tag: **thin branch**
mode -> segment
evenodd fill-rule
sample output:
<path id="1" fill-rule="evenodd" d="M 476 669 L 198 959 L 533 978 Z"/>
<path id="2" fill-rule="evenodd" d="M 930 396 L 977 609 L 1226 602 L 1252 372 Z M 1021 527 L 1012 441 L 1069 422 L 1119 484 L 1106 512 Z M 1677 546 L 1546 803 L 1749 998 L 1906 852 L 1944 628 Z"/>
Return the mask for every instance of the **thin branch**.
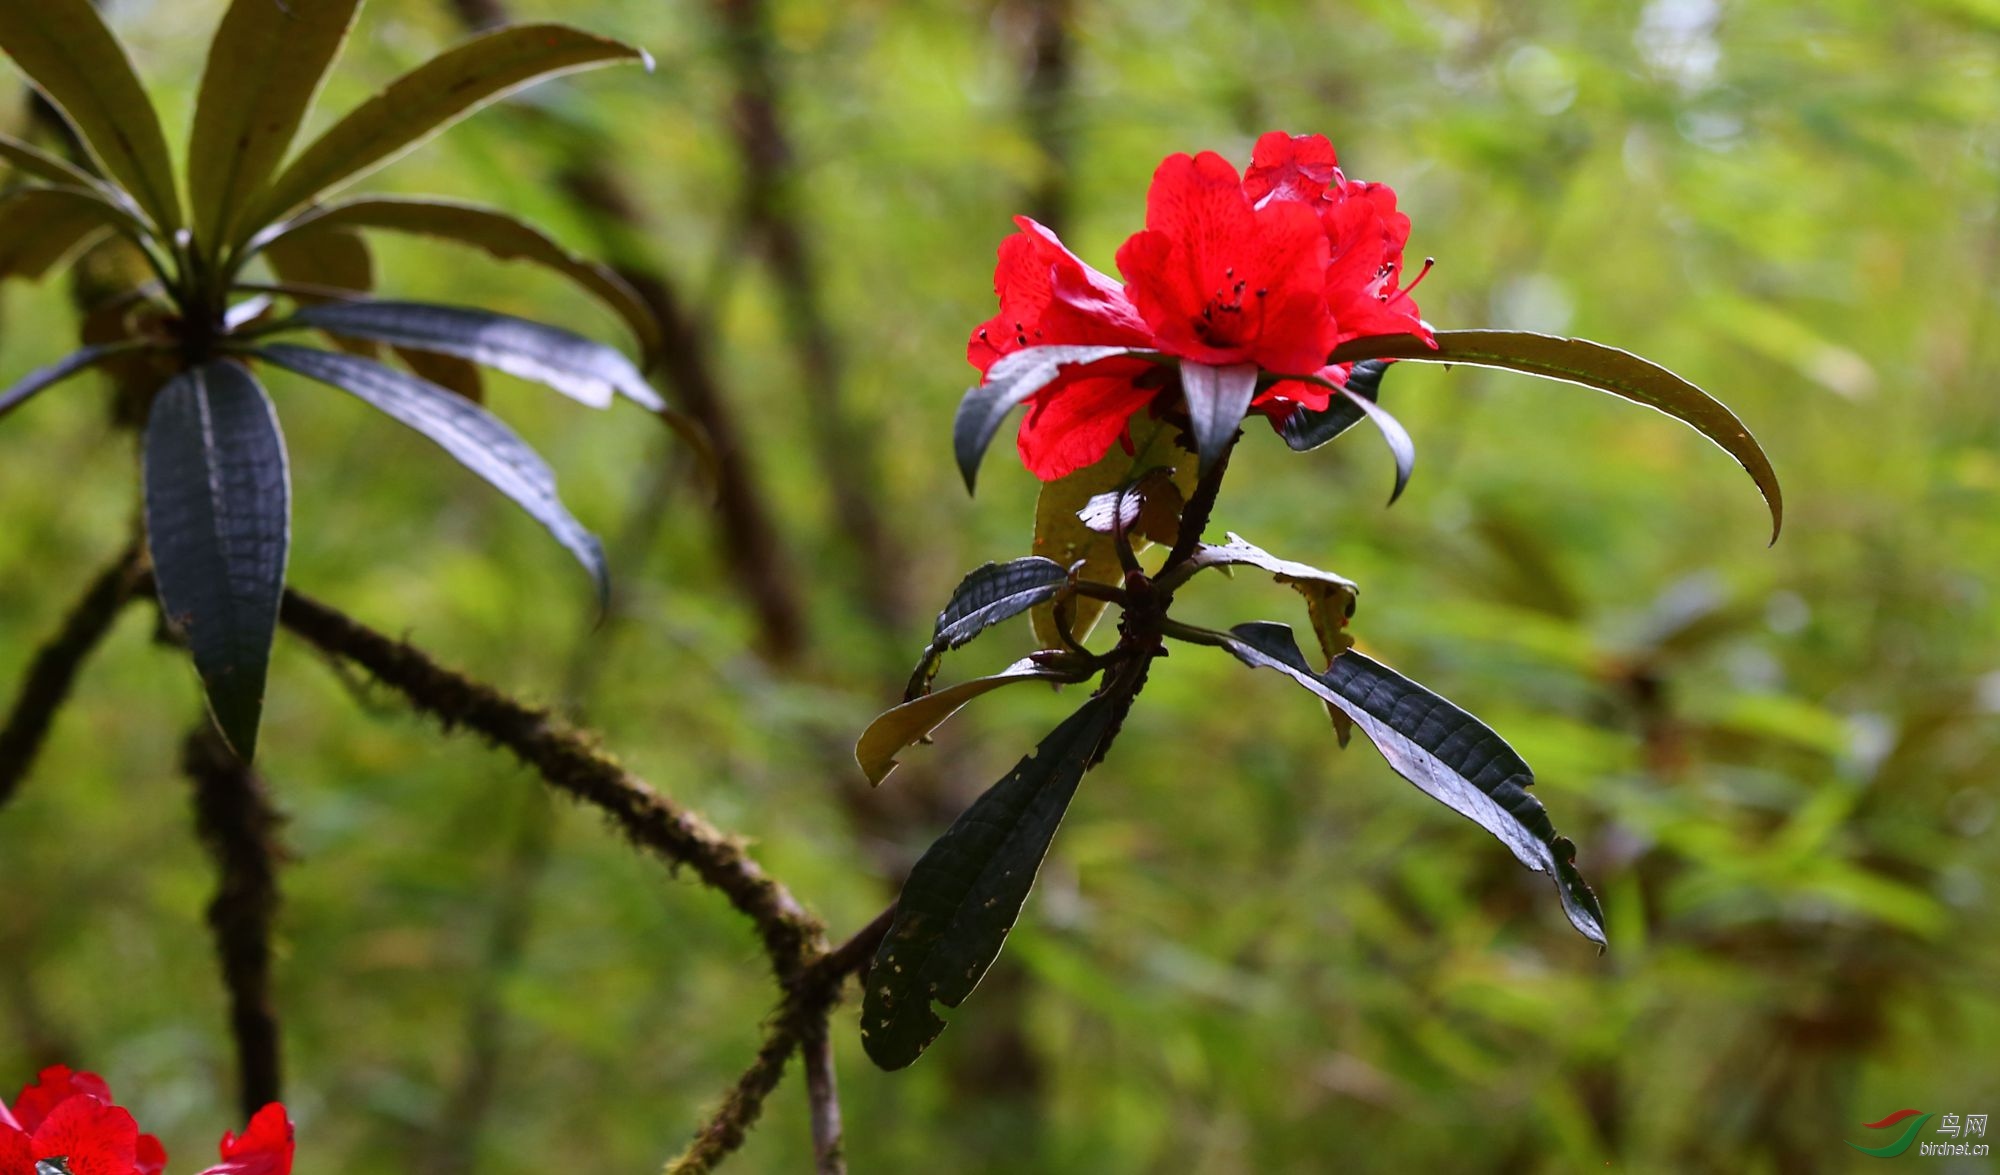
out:
<path id="1" fill-rule="evenodd" d="M 68 698 L 82 664 L 105 637 L 125 604 L 135 597 L 144 557 L 137 543 L 129 546 L 91 582 L 53 637 L 43 645 L 31 664 L 0 734 L 0 807 L 10 800 L 36 760 L 57 712 Z"/>
<path id="2" fill-rule="evenodd" d="M 281 819 L 273 807 L 262 780 L 228 748 L 205 717 L 184 743 L 182 767 L 194 785 L 194 806 L 199 833 L 219 872 L 218 891 L 207 912 L 229 998 L 231 1027 L 237 1053 L 241 1114 L 246 1120 L 263 1106 L 282 1098 L 281 1033 L 271 994 L 272 930 L 279 904 L 277 870 L 283 854 L 276 835 Z"/>
<path id="3" fill-rule="evenodd" d="M 816 1035 L 824 1039 L 832 1009 L 839 1001 L 842 986 L 849 975 L 863 975 L 893 922 L 894 907 L 885 910 L 840 946 L 817 953 L 788 985 L 787 999 L 770 1022 L 765 1040 L 752 1064 L 725 1095 L 722 1104 L 685 1153 L 667 1165 L 666 1175 L 701 1175 L 713 1168 L 742 1145 L 749 1129 L 761 1114 L 763 1103 L 780 1080 L 792 1053 Z M 814 1107 L 816 1148 L 821 1137 L 821 1115 L 826 1112 L 818 1103 L 817 1096 L 830 1099 L 835 1095 L 829 1072 L 824 1095 L 815 1095 Z M 831 1107 L 831 1114 L 837 1125 L 838 1105 Z"/>
<path id="4" fill-rule="evenodd" d="M 834 1057 L 827 1022 L 823 1022 L 802 1041 L 812 1137 L 817 1175 L 846 1175 L 846 1166 L 843 1153 L 842 1118 L 839 1102 Z"/>
<path id="5" fill-rule="evenodd" d="M 675 866 L 685 865 L 755 923 L 777 975 L 787 980 L 803 966 L 822 939 L 822 925 L 750 857 L 739 842 L 720 833 L 697 814 L 678 805 L 629 772 L 579 732 L 545 710 L 532 707 L 442 665 L 409 644 L 392 639 L 299 592 L 287 590 L 280 613 L 281 625 L 308 643 L 353 662 L 449 729 L 465 728 L 510 751 L 553 787 L 602 810 L 635 842 Z"/>

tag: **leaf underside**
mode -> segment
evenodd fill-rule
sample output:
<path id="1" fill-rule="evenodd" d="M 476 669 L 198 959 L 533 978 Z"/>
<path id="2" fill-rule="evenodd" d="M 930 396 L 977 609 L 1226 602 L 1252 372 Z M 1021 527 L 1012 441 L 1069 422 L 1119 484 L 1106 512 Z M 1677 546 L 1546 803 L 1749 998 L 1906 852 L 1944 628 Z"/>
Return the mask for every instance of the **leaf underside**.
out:
<path id="1" fill-rule="evenodd" d="M 901 1069 L 916 1060 L 946 1026 L 932 1006 L 960 1007 L 996 958 L 1019 914 L 1075 789 L 1103 741 L 1115 710 L 1108 696 L 1091 698 L 1000 781 L 979 798 L 918 861 L 903 889 L 894 921 L 869 971 L 862 1012 L 863 1046 L 872 1060 L 885 1070 Z"/>
<path id="2" fill-rule="evenodd" d="M 1303 453 L 1321 447 L 1361 421 L 1365 415 L 1350 396 L 1333 395 L 1325 409 L 1317 411 L 1300 407 L 1281 425 L 1281 434 L 1290 448 Z M 1354 363 L 1345 385 L 1357 394 L 1371 401 L 1379 402 L 1382 379 L 1392 365 L 1389 361 L 1371 359 Z"/>
<path id="3" fill-rule="evenodd" d="M 1606 943 L 1601 905 L 1574 865 L 1575 845 L 1555 833 L 1544 806 L 1526 790 L 1534 783 L 1532 769 L 1496 732 L 1448 701 L 1358 652 L 1343 653 L 1324 673 L 1315 673 L 1304 659 L 1287 625 L 1258 622 L 1232 628 L 1229 650 L 1248 666 L 1278 670 L 1344 711 L 1398 773 L 1432 797 L 1479 824 L 1509 848 L 1523 865 L 1553 877 L 1567 915 L 1577 930 L 1601 946 Z"/>
<path id="4" fill-rule="evenodd" d="M 1066 369 L 1083 367 L 1116 357 L 1144 353 L 1124 346 L 1051 345 L 1025 348 L 1001 357 L 988 369 L 982 382 L 966 392 L 955 414 L 953 429 L 954 454 L 969 492 L 975 488 L 979 464 L 998 429 L 1010 411 L 1056 381 Z"/>
<path id="5" fill-rule="evenodd" d="M 562 328 L 473 308 L 396 301 L 354 300 L 301 307 L 293 321 L 331 334 L 453 356 L 544 385 L 591 407 L 606 408 L 620 394 L 651 411 L 661 412 L 666 405 L 628 358 L 614 349 Z"/>
<path id="6" fill-rule="evenodd" d="M 503 423 L 482 408 L 449 391 L 363 357 L 282 344 L 270 344 L 254 354 L 278 366 L 348 392 L 429 438 L 462 464 L 524 509 L 582 564 L 595 583 L 601 608 L 608 595 L 608 570 L 600 542 L 571 515 L 558 496 L 555 476 L 545 462 Z"/>
<path id="7" fill-rule="evenodd" d="M 878 716 L 862 734 L 855 747 L 856 760 L 873 785 L 879 785 L 898 765 L 895 757 L 908 747 L 922 741 L 969 702 L 996 689 L 1029 681 L 1040 681 L 1055 685 L 1076 683 L 1087 679 L 1089 674 L 1073 672 L 1058 666 L 1045 665 L 1026 657 L 996 674 L 961 682 L 935 692 L 922 693 Z"/>

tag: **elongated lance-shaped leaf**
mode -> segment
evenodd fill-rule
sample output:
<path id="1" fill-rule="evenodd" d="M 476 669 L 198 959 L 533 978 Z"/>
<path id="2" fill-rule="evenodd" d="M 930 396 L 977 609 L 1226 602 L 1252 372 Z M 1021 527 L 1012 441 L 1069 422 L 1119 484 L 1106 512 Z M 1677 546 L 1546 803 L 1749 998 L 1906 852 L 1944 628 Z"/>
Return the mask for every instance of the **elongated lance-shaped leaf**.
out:
<path id="1" fill-rule="evenodd" d="M 1470 330 L 1437 332 L 1435 350 L 1414 336 L 1384 336 L 1358 339 L 1341 345 L 1332 356 L 1334 363 L 1375 357 L 1488 367 L 1525 373 L 1607 392 L 1660 411 L 1691 426 L 1737 460 L 1751 476 L 1769 506 L 1773 523 L 1772 542 L 1782 527 L 1783 503 L 1777 476 L 1759 443 L 1735 414 L 1697 386 L 1666 369 L 1628 352 L 1585 340 L 1518 331 Z"/>
<path id="2" fill-rule="evenodd" d="M 566 250 L 543 231 L 501 210 L 450 201 L 401 198 L 362 198 L 310 211 L 276 235 L 276 241 L 293 241 L 336 229 L 378 230 L 423 236 L 478 248 L 500 260 L 521 260 L 563 275 L 617 314 L 631 331 L 649 365 L 663 348 L 660 323 L 644 299 L 615 272 Z"/>
<path id="3" fill-rule="evenodd" d="M 0 157 L 28 175 L 52 184 L 90 189 L 104 187 L 101 180 L 73 164 L 12 136 L 0 134 Z"/>
<path id="4" fill-rule="evenodd" d="M 1206 474 L 1235 436 L 1256 390 L 1258 370 L 1254 365 L 1241 364 L 1218 367 L 1184 360 L 1180 364 L 1181 380 L 1198 456 L 1198 472 Z"/>
<path id="5" fill-rule="evenodd" d="M 116 231 L 137 239 L 145 233 L 144 226 L 126 209 L 95 191 L 84 187 L 25 187 L 0 197 L 0 278 L 38 279 L 60 263 L 78 255 L 86 243 L 101 232 Z"/>
<path id="6" fill-rule="evenodd" d="M 1007 775 L 978 799 L 920 859 L 906 881 L 893 922 L 867 976 L 861 1027 L 865 1051 L 878 1066 L 892 1071 L 916 1061 L 945 1027 L 932 1002 L 956 1009 L 969 996 L 998 954 L 1017 919 L 1075 789 L 1103 742 L 1117 708 L 1110 696 L 1089 699 Z"/>
<path id="7" fill-rule="evenodd" d="M 240 235 L 277 220 L 335 187 L 382 166 L 487 104 L 532 83 L 570 72 L 624 62 L 653 63 L 642 50 L 561 25 L 537 24 L 501 28 L 454 47 L 396 81 L 327 130 L 279 173 L 248 215 L 237 223 Z"/>
<path id="8" fill-rule="evenodd" d="M 933 636 L 906 690 L 905 701 L 927 692 L 944 652 L 963 646 L 991 626 L 1051 599 L 1068 583 L 1067 570 L 1049 559 L 1031 556 L 1002 563 L 987 563 L 971 572 L 961 581 L 944 609 L 938 614 Z"/>
<path id="9" fill-rule="evenodd" d="M 896 754 L 922 741 L 969 702 L 998 688 L 1028 681 L 1041 681 L 1053 684 L 1072 684 L 1088 679 L 1092 672 L 1086 667 L 1071 668 L 1058 660 L 1023 658 L 994 675 L 961 682 L 934 693 L 921 694 L 879 715 L 858 739 L 854 756 L 873 786 L 878 785 L 897 767 Z"/>
<path id="10" fill-rule="evenodd" d="M 177 376 L 154 399 L 144 439 L 145 515 L 158 588 L 165 616 L 186 636 L 218 727 L 238 755 L 247 762 L 254 757 L 263 704 L 268 664 L 284 583 L 289 544 L 290 486 L 285 445 L 268 395 L 238 362 L 220 359 Z"/>
<path id="11" fill-rule="evenodd" d="M 135 341 L 86 346 L 58 361 L 30 373 L 15 384 L 0 392 L 0 419 L 38 394 L 91 367 L 111 359 L 151 349 L 151 344 Z"/>
<path id="12" fill-rule="evenodd" d="M 1301 452 L 1313 450 L 1327 443 L 1363 419 L 1365 414 L 1348 396 L 1332 395 L 1325 409 L 1317 411 L 1302 407 L 1298 408 L 1281 425 L 1281 434 L 1290 448 Z M 1393 364 L 1384 360 L 1365 360 L 1354 364 L 1347 378 L 1346 386 L 1367 399 L 1379 403 L 1382 378 Z"/>
<path id="13" fill-rule="evenodd" d="M 376 272 L 372 251 L 359 232 L 349 229 L 330 228 L 324 231 L 281 236 L 263 248 L 264 258 L 283 283 L 289 296 L 303 306 L 332 301 L 350 301 L 373 290 Z M 480 369 L 469 361 L 453 356 L 396 347 L 395 354 L 415 375 L 476 403 L 484 402 L 483 385 Z M 380 357 L 381 345 L 368 339 L 329 335 L 337 349 L 370 358 Z"/>
<path id="14" fill-rule="evenodd" d="M 288 150 L 353 22 L 360 0 L 233 0 L 212 41 L 197 100 L 189 148 L 188 167 L 192 215 L 198 241 L 212 248 L 228 243 L 236 218 L 268 181 Z"/>
<path id="15" fill-rule="evenodd" d="M 338 335 L 455 356 L 545 385 L 593 408 L 606 408 L 621 394 L 651 411 L 661 412 L 666 405 L 630 360 L 614 349 L 559 327 L 476 309 L 395 301 L 359 300 L 302 307 L 291 321 Z"/>
<path id="16" fill-rule="evenodd" d="M 954 453 L 969 492 L 974 491 L 979 463 L 1008 412 L 1057 380 L 1066 369 L 1083 367 L 1120 356 L 1152 354 L 1129 347 L 1056 345 L 1023 348 L 1000 358 L 987 370 L 983 382 L 966 393 L 956 412 L 953 429 Z"/>
<path id="17" fill-rule="evenodd" d="M 1359 392 L 1343 386 L 1336 395 L 1362 412 L 1379 430 L 1395 461 L 1395 481 L 1388 503 L 1394 505 L 1408 485 L 1414 467 L 1415 449 L 1413 439 L 1395 417 Z"/>
<path id="18" fill-rule="evenodd" d="M 1361 653 L 1350 651 L 1335 659 L 1324 673 L 1315 673 L 1303 658 L 1288 626 L 1260 621 L 1232 628 L 1227 646 L 1246 665 L 1277 670 L 1344 711 L 1398 773 L 1432 797 L 1479 824 L 1507 846 L 1526 867 L 1552 876 L 1568 918 L 1580 933 L 1601 945 L 1606 943 L 1601 905 L 1574 865 L 1575 846 L 1555 832 L 1543 805 L 1526 790 L 1534 783 L 1532 769 L 1498 734 L 1458 707 Z"/>
<path id="19" fill-rule="evenodd" d="M 559 499 L 554 475 L 545 462 L 503 423 L 475 404 L 418 378 L 362 357 L 282 344 L 272 344 L 258 349 L 254 354 L 278 366 L 351 393 L 432 440 L 456 460 L 519 505 L 577 558 L 596 584 L 600 608 L 608 598 L 608 570 L 600 542 L 573 517 Z"/>
<path id="20" fill-rule="evenodd" d="M 123 49 L 103 21 L 91 0 L 8 0 L 0 5 L 0 46 L 68 120 L 106 175 L 122 185 L 167 235 L 181 226 L 181 209 L 167 145 L 155 110 Z"/>

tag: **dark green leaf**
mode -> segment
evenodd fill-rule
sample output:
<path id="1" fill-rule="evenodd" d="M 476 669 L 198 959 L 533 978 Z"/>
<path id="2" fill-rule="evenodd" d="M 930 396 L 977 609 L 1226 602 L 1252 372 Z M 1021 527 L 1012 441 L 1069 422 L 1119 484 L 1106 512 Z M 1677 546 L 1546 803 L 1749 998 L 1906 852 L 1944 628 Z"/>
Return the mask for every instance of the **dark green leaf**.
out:
<path id="1" fill-rule="evenodd" d="M 1256 390 L 1258 371 L 1254 365 L 1242 364 L 1219 367 L 1183 360 L 1180 365 L 1181 379 L 1198 456 L 1198 472 L 1205 474 L 1226 449 L 1236 434 Z"/>
<path id="2" fill-rule="evenodd" d="M 67 118 L 105 173 L 125 188 L 163 231 L 169 233 L 181 226 L 181 211 L 167 145 L 156 113 L 125 52 L 104 23 L 91 0 L 8 0 L 0 5 L 0 47 Z"/>
<path id="3" fill-rule="evenodd" d="M 279 366 L 349 392 L 426 436 L 474 473 L 517 503 L 574 555 L 594 579 L 601 607 L 608 595 L 608 571 L 599 541 L 581 526 L 561 503 L 552 471 L 540 457 L 500 421 L 480 407 L 447 390 L 365 358 L 276 343 L 259 349 L 255 354 Z"/>
<path id="4" fill-rule="evenodd" d="M 255 199 L 288 150 L 351 26 L 360 0 L 233 0 L 213 38 L 199 92 L 189 148 L 188 167 L 192 214 L 198 240 L 215 247 L 235 239 L 229 235 L 239 213 Z"/>
<path id="5" fill-rule="evenodd" d="M 974 489 L 979 463 L 1005 417 L 1013 409 L 1056 380 L 1065 368 L 1084 366 L 1117 356 L 1148 353 L 1125 347 L 1103 346 L 1038 346 L 1016 351 L 1000 358 L 988 370 L 982 383 L 966 392 L 956 412 L 953 434 L 955 456 L 969 491 Z"/>
<path id="6" fill-rule="evenodd" d="M 1075 789 L 1102 744 L 1116 709 L 1110 696 L 1091 699 L 970 807 L 920 859 L 906 881 L 891 927 L 869 971 L 861 1014 L 865 1051 L 878 1066 L 892 1071 L 916 1060 L 946 1026 L 932 1006 L 960 1007 L 995 959 L 1018 916 Z"/>
<path id="7" fill-rule="evenodd" d="M 289 542 L 290 487 L 285 447 L 269 397 L 247 370 L 235 361 L 219 360 L 177 376 L 154 399 L 144 441 L 145 514 L 158 588 L 166 617 L 186 635 L 218 727 L 242 759 L 254 758 L 269 659 L 283 589 Z"/>
<path id="8" fill-rule="evenodd" d="M 530 381 L 539 382 L 594 408 L 606 408 L 618 393 L 653 412 L 662 412 L 666 405 L 630 360 L 614 349 L 558 327 L 476 309 L 394 301 L 358 300 L 303 307 L 291 321 L 345 337 L 368 339 L 407 348 L 456 356 Z"/>
<path id="9" fill-rule="evenodd" d="M 1438 332 L 1436 350 L 1413 336 L 1389 336 L 1358 339 L 1342 345 L 1332 356 L 1335 363 L 1374 357 L 1501 368 L 1606 391 L 1657 410 L 1685 422 L 1733 456 L 1752 477 L 1770 507 L 1774 542 L 1782 524 L 1783 502 L 1777 477 L 1760 445 L 1733 412 L 1698 387 L 1662 367 L 1630 353 L 1588 341 L 1527 332 L 1482 330 Z"/>
<path id="10" fill-rule="evenodd" d="M 150 349 L 150 344 L 133 341 L 86 346 L 55 363 L 33 371 L 18 382 L 0 393 L 0 419 L 34 396 L 72 376 L 104 361 Z"/>
<path id="11" fill-rule="evenodd" d="M 96 235 L 111 230 L 137 237 L 146 230 L 129 212 L 93 190 L 72 187 L 27 187 L 0 196 L 0 278 L 17 277 L 36 281 L 58 264 L 80 254 L 82 247 Z"/>
<path id="12" fill-rule="evenodd" d="M 479 248 L 501 260 L 523 260 L 562 274 L 620 316 L 632 332 L 649 364 L 663 347 L 658 320 L 644 299 L 614 271 L 570 253 L 540 230 L 504 212 L 474 205 L 431 199 L 363 198 L 309 212 L 275 239 L 281 242 L 337 229 L 374 229 L 426 236 Z"/>
<path id="13" fill-rule="evenodd" d="M 278 175 L 247 217 L 239 221 L 239 235 L 277 220 L 335 187 L 386 163 L 482 107 L 526 85 L 569 72 L 628 61 L 652 63 L 639 49 L 560 25 L 538 24 L 498 29 L 452 48 L 409 73 L 349 114 L 309 145 Z"/>
<path id="14" fill-rule="evenodd" d="M 1050 560 L 1032 556 L 1001 563 L 988 563 L 972 571 L 961 581 L 944 609 L 939 614 L 932 639 L 906 691 L 906 701 L 927 691 L 943 653 L 964 645 L 987 628 L 1053 598 L 1067 583 L 1067 570 Z"/>
<path id="15" fill-rule="evenodd" d="M 1457 706 L 1358 652 L 1343 653 L 1324 673 L 1315 674 L 1305 661 L 1286 625 L 1258 622 L 1235 627 L 1226 646 L 1245 664 L 1281 671 L 1348 715 L 1398 773 L 1428 794 L 1492 832 L 1525 866 L 1552 876 L 1571 924 L 1591 940 L 1604 945 L 1603 913 L 1597 899 L 1574 866 L 1575 845 L 1555 832 L 1542 804 L 1526 791 L 1534 783 L 1532 770 L 1500 736 Z"/>
<path id="16" fill-rule="evenodd" d="M 923 740 L 967 703 L 996 689 L 1026 681 L 1041 681 L 1053 684 L 1070 684 L 1088 679 L 1089 673 L 1031 658 L 1023 658 L 997 674 L 958 683 L 943 690 L 918 696 L 879 715 L 862 734 L 855 748 L 856 760 L 872 784 L 878 785 L 898 766 L 895 757 L 904 749 Z"/>
<path id="17" fill-rule="evenodd" d="M 1310 451 L 1327 443 L 1363 419 L 1364 413 L 1349 396 L 1333 395 L 1324 410 L 1316 411 L 1302 407 L 1295 410 L 1282 426 L 1281 432 L 1287 444 L 1295 451 Z M 1370 401 L 1379 402 L 1381 380 L 1392 363 L 1382 360 L 1364 360 L 1353 365 L 1345 385 Z"/>

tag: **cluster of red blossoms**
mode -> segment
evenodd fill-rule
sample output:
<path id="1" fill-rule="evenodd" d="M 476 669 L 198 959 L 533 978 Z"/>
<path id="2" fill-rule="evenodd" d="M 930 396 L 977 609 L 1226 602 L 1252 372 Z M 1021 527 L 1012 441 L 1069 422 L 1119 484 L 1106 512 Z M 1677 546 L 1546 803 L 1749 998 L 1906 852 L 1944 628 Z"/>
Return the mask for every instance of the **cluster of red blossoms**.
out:
<path id="1" fill-rule="evenodd" d="M 65 1169 L 72 1175 L 161 1175 L 167 1156 L 157 1137 L 141 1133 L 131 1114 L 115 1104 L 107 1084 L 95 1074 L 55 1066 L 42 1071 L 37 1082 L 25 1088 L 11 1107 L 0 1101 L 0 1175 L 40 1175 Z M 274 1102 L 258 1111 L 241 1136 L 225 1132 L 220 1145 L 221 1163 L 206 1169 L 201 1175 L 290 1175 L 294 1149 L 292 1125 L 283 1106 Z"/>
<path id="2" fill-rule="evenodd" d="M 1246 174 L 1215 153 L 1171 155 L 1158 167 L 1148 194 L 1146 228 L 1130 237 L 1115 256 L 1123 285 L 1077 259 L 1049 229 L 1026 217 L 1016 218 L 1021 231 L 1001 243 L 995 281 L 1000 313 L 974 331 L 967 357 L 984 375 L 1000 357 L 1025 347 L 1069 344 L 1135 347 L 1213 366 L 1252 364 L 1269 376 L 1310 375 L 1344 385 L 1349 365 L 1327 365 L 1334 348 L 1351 339 L 1388 335 L 1431 336 L 1401 276 L 1410 223 L 1387 185 L 1346 180 L 1327 138 L 1271 132 L 1259 138 Z M 1131 416 L 1161 392 L 1159 364 L 1122 355 L 1076 367 L 1034 396 L 1018 436 L 1025 466 L 1042 480 L 1052 480 L 1098 460 L 1126 433 Z M 1322 384 L 1276 379 L 1251 404 L 1278 425 L 1297 409 L 1324 410 L 1333 391 Z"/>

